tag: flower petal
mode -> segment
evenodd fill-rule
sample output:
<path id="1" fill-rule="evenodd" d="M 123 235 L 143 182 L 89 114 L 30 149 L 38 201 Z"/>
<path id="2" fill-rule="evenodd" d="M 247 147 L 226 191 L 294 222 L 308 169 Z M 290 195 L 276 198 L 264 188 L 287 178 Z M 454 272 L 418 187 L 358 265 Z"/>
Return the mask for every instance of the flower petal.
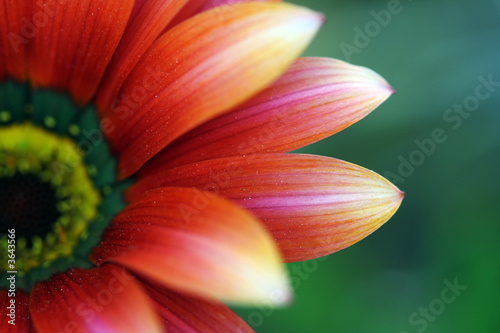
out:
<path id="1" fill-rule="evenodd" d="M 115 332 L 125 333 L 146 332 L 162 332 L 160 321 L 153 309 L 152 305 L 132 277 L 123 270 L 112 265 L 107 265 L 91 270 L 75 269 L 66 273 L 55 275 L 50 280 L 36 284 L 32 291 L 30 301 L 30 307 L 33 323 L 38 333 L 69 332 L 86 332 L 90 333 Z"/>
<path id="2" fill-rule="evenodd" d="M 1 317 L 0 324 L 0 332 L 5 333 L 28 333 L 32 332 L 29 312 L 28 307 L 28 297 L 26 293 L 20 290 L 16 290 L 14 295 L 9 295 L 10 291 L 4 290 L 0 290 L 0 313 Z M 14 300 L 14 304 L 11 304 L 12 300 Z"/>
<path id="3" fill-rule="evenodd" d="M 338 60 L 323 58 L 303 58 L 296 61 L 282 77 L 262 92 L 234 110 L 199 126 L 174 142 L 148 162 L 141 171 L 145 174 L 157 170 L 208 159 L 257 153 L 280 152 L 288 152 L 305 146 L 338 132 L 364 117 L 389 97 L 393 91 L 386 81 L 370 69 L 356 66 Z"/>
<path id="4" fill-rule="evenodd" d="M 156 283 L 149 281 L 144 281 L 142 287 L 151 298 L 155 306 L 156 311 L 162 318 L 166 332 L 173 333 L 196 333 L 200 332 L 209 333 L 250 333 L 254 331 L 239 317 L 224 304 L 216 300 L 211 301 L 186 295 L 172 291 Z"/>
<path id="5" fill-rule="evenodd" d="M 43 0 L 35 3 L 33 10 L 33 20 L 36 25 L 35 16 L 39 16 L 36 32 L 30 45 L 30 73 L 32 82 L 35 87 L 48 87 L 58 90 L 69 91 L 76 102 L 84 104 L 92 98 L 100 82 L 104 72 L 121 38 L 128 21 L 130 13 L 133 7 L 134 0 L 117 1 L 113 0 L 48 1 Z"/>
<path id="6" fill-rule="evenodd" d="M 191 189 L 177 188 L 160 188 L 146 193 L 131 204 L 115 218 L 112 224 L 103 235 L 101 244 L 95 249 L 92 256 L 97 264 L 107 261 L 115 262 L 154 279 L 169 287 L 206 297 L 215 297 L 231 302 L 248 302 L 265 299 L 272 297 L 277 302 L 287 301 L 290 297 L 287 280 L 274 242 L 255 218 L 235 205 L 212 194 Z"/>
<path id="7" fill-rule="evenodd" d="M 130 175 L 155 154 L 179 136 L 203 122 L 220 114 L 253 95 L 277 78 L 305 47 L 318 29 L 322 20 L 320 15 L 306 9 L 290 5 L 254 2 L 216 8 L 192 18 L 177 26 L 157 41 L 147 52 L 123 85 L 116 107 L 104 117 L 103 121 L 111 124 L 107 133 L 114 150 L 120 154 L 119 171 L 122 178 Z"/>
<path id="8" fill-rule="evenodd" d="M 29 26 L 31 14 L 32 1 L 4 0 L 0 2 L 0 80 L 4 80 L 5 74 L 19 81 L 26 81 L 28 70 L 27 62 L 28 56 L 28 50 L 27 45 L 34 32 Z"/>
<path id="9" fill-rule="evenodd" d="M 164 171 L 139 180 L 128 190 L 127 199 L 133 200 L 146 190 L 162 186 L 176 186 L 193 187 L 213 192 L 229 199 L 248 209 L 262 220 L 277 242 L 286 262 L 300 261 L 323 256 L 342 249 L 355 243 L 373 232 L 389 219 L 400 205 L 403 195 L 394 185 L 373 172 L 352 164 L 338 160 L 319 156 L 292 154 L 257 154 L 244 157 L 223 158 L 195 163 Z"/>
<path id="10" fill-rule="evenodd" d="M 187 0 L 150 0 L 141 2 L 140 6 L 136 4 L 136 8 L 118 46 L 102 80 L 96 100 L 96 104 L 99 110 L 107 110 L 111 108 L 112 102 L 116 99 L 119 89 L 130 73 L 146 51 L 153 43 Z"/>
<path id="11" fill-rule="evenodd" d="M 186 4 L 171 23 L 169 27 L 170 28 L 186 20 L 193 16 L 219 6 L 239 3 L 242 2 L 252 2 L 257 1 L 276 2 L 280 2 L 283 0 L 189 0 Z"/>
<path id="12" fill-rule="evenodd" d="M 213 8 L 218 7 L 225 5 L 233 5 L 242 2 L 253 2 L 257 1 L 257 2 L 261 1 L 272 2 L 280 2 L 283 0 L 207 0 L 198 12 L 199 13 L 209 10 Z"/>

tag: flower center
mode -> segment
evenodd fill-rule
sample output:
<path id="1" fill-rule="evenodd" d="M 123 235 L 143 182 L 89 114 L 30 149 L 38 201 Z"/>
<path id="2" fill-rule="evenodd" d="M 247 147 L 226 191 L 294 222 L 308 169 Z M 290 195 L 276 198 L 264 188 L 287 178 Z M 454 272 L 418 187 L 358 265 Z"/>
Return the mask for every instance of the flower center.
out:
<path id="1" fill-rule="evenodd" d="M 23 175 L 17 172 L 13 177 L 7 178 L 0 178 L 0 226 L 1 230 L 6 230 L 15 227 L 17 236 L 29 238 L 36 235 L 45 235 L 49 232 L 53 222 L 59 219 L 61 215 L 57 208 L 57 202 L 56 193 L 49 182 L 43 182 L 37 177 L 31 174 Z"/>
<path id="2" fill-rule="evenodd" d="M 38 281 L 48 279 L 54 273 L 76 267 L 92 267 L 87 257 L 114 215 L 123 208 L 122 192 L 129 184 L 116 181 L 115 167 L 116 163 L 99 128 L 94 109 L 90 106 L 82 109 L 74 106 L 67 96 L 45 90 L 33 90 L 29 87 L 10 82 L 0 84 L 0 249 L 1 267 L 3 271 L 17 271 L 17 286 L 28 290 Z M 10 258 L 15 254 L 15 268 L 5 258 Z M 9 242 L 15 229 L 15 247 Z M 7 280 L 1 279 L 0 288 L 5 286 Z"/>

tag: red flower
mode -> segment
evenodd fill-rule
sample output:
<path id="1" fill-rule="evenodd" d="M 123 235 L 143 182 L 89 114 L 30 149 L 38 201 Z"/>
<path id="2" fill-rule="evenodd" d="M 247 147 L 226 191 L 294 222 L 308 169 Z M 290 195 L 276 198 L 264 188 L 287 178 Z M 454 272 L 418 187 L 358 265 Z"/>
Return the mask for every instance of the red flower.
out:
<path id="1" fill-rule="evenodd" d="M 385 179 L 370 171 L 337 159 L 287 153 L 336 133 L 365 116 L 391 95 L 392 89 L 380 76 L 368 69 L 325 58 L 297 58 L 309 43 L 323 21 L 319 14 L 293 5 L 231 0 L 86 0 L 76 1 L 62 0 L 22 1 L 6 0 L 0 4 L 0 142 L 0 252 L 2 265 L 11 272 L 0 284 L 1 332 L 251 332 L 250 328 L 221 302 L 248 304 L 261 299 L 284 304 L 292 298 L 282 263 L 312 259 L 343 249 L 372 233 L 396 212 L 403 194 Z M 9 242 L 4 230 L 17 237 L 15 246 Z M 119 212 L 122 192 L 128 205 Z M 41 197 L 48 201 L 37 206 Z"/>

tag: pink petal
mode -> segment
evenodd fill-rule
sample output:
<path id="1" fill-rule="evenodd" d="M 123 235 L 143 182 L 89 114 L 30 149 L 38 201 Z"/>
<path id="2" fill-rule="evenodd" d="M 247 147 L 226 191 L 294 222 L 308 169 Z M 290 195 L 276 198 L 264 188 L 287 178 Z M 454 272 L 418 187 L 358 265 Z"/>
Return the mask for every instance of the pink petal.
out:
<path id="1" fill-rule="evenodd" d="M 372 233 L 384 223 L 395 213 L 404 195 L 394 185 L 373 172 L 352 164 L 335 159 L 317 156 L 292 154 L 257 154 L 244 157 L 223 158 L 195 163 L 156 173 L 138 180 L 127 193 L 127 199 L 133 200 L 147 190 L 162 186 L 175 186 L 192 187 L 215 193 L 231 200 L 248 209 L 261 219 L 278 244 L 286 262 L 300 261 L 323 256 L 342 249 L 355 243 Z"/>
<path id="2" fill-rule="evenodd" d="M 156 310 L 161 317 L 166 331 L 170 333 L 196 333 L 200 332 L 209 333 L 251 333 L 253 331 L 245 322 L 226 306 L 222 303 L 216 300 L 210 301 L 175 292 L 150 281 L 144 281 L 143 288 L 152 299 Z"/>
<path id="3" fill-rule="evenodd" d="M 339 60 L 323 58 L 303 58 L 296 61 L 281 78 L 256 96 L 234 110 L 202 125 L 186 134 L 168 146 L 145 165 L 143 173 L 203 160 L 256 153 L 287 152 L 306 146 L 336 133 L 363 118 L 389 97 L 394 92 L 384 79 L 369 69 L 348 64 Z"/>

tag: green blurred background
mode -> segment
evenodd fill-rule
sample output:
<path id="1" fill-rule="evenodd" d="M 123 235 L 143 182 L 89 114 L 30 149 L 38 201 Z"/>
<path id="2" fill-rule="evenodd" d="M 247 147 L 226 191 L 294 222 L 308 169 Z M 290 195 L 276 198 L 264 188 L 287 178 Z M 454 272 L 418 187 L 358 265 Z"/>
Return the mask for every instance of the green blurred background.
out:
<path id="1" fill-rule="evenodd" d="M 328 20 L 305 55 L 332 57 L 372 68 L 388 80 L 397 93 L 365 119 L 340 133 L 300 151 L 340 158 L 373 170 L 389 178 L 406 193 L 402 206 L 395 216 L 379 230 L 358 244 L 330 256 L 325 260 L 289 265 L 295 288 L 295 302 L 287 308 L 275 309 L 264 305 L 237 311 L 258 332 L 373 333 L 454 332 L 500 333 L 500 49 L 500 1 L 433 0 L 403 0 L 394 8 L 398 1 L 300 0 L 295 2 L 324 13 Z M 435 151 L 422 158 L 415 140 L 429 142 L 435 129 L 442 129 L 446 136 L 445 142 L 435 144 Z M 483 100 L 474 98 L 480 77 L 499 83 L 491 88 L 491 95 Z M 372 12 L 378 13 L 393 9 L 389 22 L 377 23 Z M 369 28 L 369 41 L 356 39 L 357 29 Z M 414 169 L 398 171 L 402 160 L 411 161 L 418 165 Z M 453 106 L 469 103 L 462 115 L 453 112 Z M 460 285 L 454 294 L 446 289 L 448 283 Z M 389 172 L 402 178 L 391 178 Z"/>

